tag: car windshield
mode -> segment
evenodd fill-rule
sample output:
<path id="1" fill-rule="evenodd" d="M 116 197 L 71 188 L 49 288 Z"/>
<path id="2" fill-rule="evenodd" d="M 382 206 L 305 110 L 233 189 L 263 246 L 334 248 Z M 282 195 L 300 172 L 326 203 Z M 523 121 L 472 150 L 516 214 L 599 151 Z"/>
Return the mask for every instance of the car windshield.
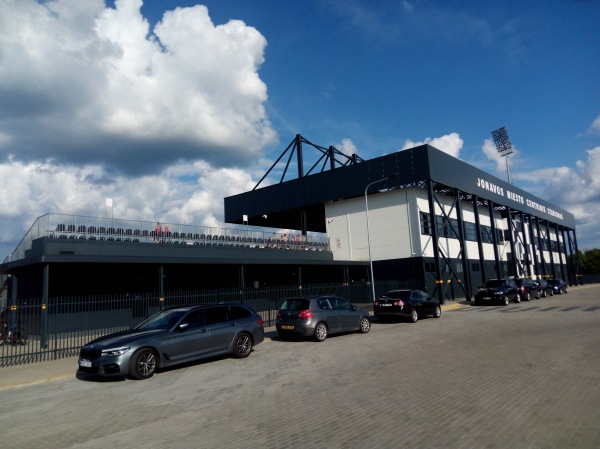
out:
<path id="1" fill-rule="evenodd" d="M 137 330 L 146 330 L 165 329 L 169 329 L 173 327 L 187 312 L 186 310 L 176 309 L 171 310 L 167 310 L 159 313 L 151 317 L 136 327 Z"/>
<path id="2" fill-rule="evenodd" d="M 400 290 L 398 291 L 390 291 L 384 294 L 383 297 L 386 298 L 386 297 L 392 299 L 410 299 L 411 295 L 411 291 L 409 290 Z"/>
<path id="3" fill-rule="evenodd" d="M 287 299 L 281 307 L 281 310 L 296 311 L 306 310 L 309 309 L 309 300 L 305 298 L 296 298 L 292 299 Z"/>
<path id="4" fill-rule="evenodd" d="M 485 288 L 501 288 L 505 287 L 505 281 L 501 280 L 487 280 L 485 284 Z"/>

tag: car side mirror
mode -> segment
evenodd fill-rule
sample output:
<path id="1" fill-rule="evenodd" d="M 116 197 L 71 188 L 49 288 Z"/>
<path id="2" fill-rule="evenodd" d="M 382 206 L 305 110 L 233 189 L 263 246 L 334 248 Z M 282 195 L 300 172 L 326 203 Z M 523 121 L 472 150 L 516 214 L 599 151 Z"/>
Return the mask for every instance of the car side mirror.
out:
<path id="1" fill-rule="evenodd" d="M 187 322 L 185 322 L 180 324 L 179 325 L 177 329 L 179 330 L 177 331 L 182 331 L 189 327 L 189 323 Z"/>
<path id="2" fill-rule="evenodd" d="M 358 307 L 353 305 L 352 308 L 353 312 L 354 311 L 358 310 Z"/>

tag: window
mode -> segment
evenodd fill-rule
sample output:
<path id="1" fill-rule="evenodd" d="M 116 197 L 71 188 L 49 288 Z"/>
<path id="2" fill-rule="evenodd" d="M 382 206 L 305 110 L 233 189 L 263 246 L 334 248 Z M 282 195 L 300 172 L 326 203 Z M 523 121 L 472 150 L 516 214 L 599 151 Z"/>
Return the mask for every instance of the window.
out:
<path id="1" fill-rule="evenodd" d="M 333 304 L 334 309 L 337 310 L 350 310 L 352 309 L 352 305 L 347 301 L 341 298 L 330 298 L 330 300 Z"/>
<path id="2" fill-rule="evenodd" d="M 430 215 L 426 213 L 422 212 L 420 213 L 421 233 L 423 235 L 432 235 L 432 232 Z"/>
<path id="3" fill-rule="evenodd" d="M 206 318 L 206 324 L 213 324 L 227 321 L 227 311 L 225 307 L 212 307 L 205 310 Z"/>
<path id="4" fill-rule="evenodd" d="M 435 272 L 435 263 L 431 262 L 426 262 L 425 264 L 425 268 L 426 272 Z"/>
<path id="5" fill-rule="evenodd" d="M 251 312 L 247 309 L 243 307 L 239 306 L 230 306 L 228 312 L 228 319 L 231 320 L 235 320 L 240 319 L 247 318 L 251 317 Z"/>
<path id="6" fill-rule="evenodd" d="M 481 238 L 483 243 L 493 243 L 491 228 L 491 227 L 483 225 L 480 225 Z"/>
<path id="7" fill-rule="evenodd" d="M 196 328 L 204 326 L 206 324 L 205 319 L 205 315 L 204 310 L 196 310 L 187 315 L 183 321 L 189 324 L 188 328 Z"/>
<path id="8" fill-rule="evenodd" d="M 480 271 L 480 267 L 479 263 L 473 263 L 472 266 L 472 271 L 474 272 L 478 272 Z"/>
<path id="9" fill-rule="evenodd" d="M 465 222 L 464 225 L 465 240 L 470 241 L 477 241 L 477 238 L 476 227 L 475 223 Z"/>

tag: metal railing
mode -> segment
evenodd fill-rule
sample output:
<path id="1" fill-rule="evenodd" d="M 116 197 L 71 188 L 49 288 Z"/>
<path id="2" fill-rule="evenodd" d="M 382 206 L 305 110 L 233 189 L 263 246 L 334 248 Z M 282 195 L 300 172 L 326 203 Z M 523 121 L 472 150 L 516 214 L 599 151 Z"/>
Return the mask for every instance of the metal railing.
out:
<path id="1" fill-rule="evenodd" d="M 300 250 L 329 251 L 328 240 L 326 234 L 314 233 L 308 235 L 292 232 L 246 226 L 239 228 L 222 228 L 162 222 L 121 219 L 60 214 L 51 213 L 38 217 L 10 256 L 5 259 L 4 263 L 24 258 L 27 250 L 31 249 L 33 240 L 43 237 L 66 239 L 150 243 L 193 245 L 240 246 L 256 248 L 270 248 Z"/>

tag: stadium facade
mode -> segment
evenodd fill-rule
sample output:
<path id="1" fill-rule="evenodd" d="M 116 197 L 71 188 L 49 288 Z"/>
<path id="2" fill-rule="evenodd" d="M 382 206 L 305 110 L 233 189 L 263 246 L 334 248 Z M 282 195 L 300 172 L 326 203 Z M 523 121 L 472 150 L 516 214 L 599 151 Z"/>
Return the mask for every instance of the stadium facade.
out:
<path id="1" fill-rule="evenodd" d="M 442 300 L 471 296 L 485 279 L 513 276 L 564 278 L 572 285 L 577 283 L 575 218 L 571 213 L 430 146 L 424 145 L 365 161 L 355 156 L 343 157 L 333 148 L 317 147 L 330 165 L 317 173 L 304 173 L 302 146 L 310 143 L 298 135 L 292 143 L 298 177 L 223 199 L 225 221 L 239 228 L 220 229 L 170 223 L 168 233 L 155 233 L 154 222 L 50 214 L 39 217 L 10 257 L 0 267 L 1 274 L 12 276 L 12 297 L 41 297 L 95 293 L 159 291 L 227 287 L 242 289 L 279 284 L 334 283 L 369 282 L 373 274 L 376 286 L 386 280 L 400 280 L 427 290 Z M 293 162 L 291 152 L 285 169 Z"/>

